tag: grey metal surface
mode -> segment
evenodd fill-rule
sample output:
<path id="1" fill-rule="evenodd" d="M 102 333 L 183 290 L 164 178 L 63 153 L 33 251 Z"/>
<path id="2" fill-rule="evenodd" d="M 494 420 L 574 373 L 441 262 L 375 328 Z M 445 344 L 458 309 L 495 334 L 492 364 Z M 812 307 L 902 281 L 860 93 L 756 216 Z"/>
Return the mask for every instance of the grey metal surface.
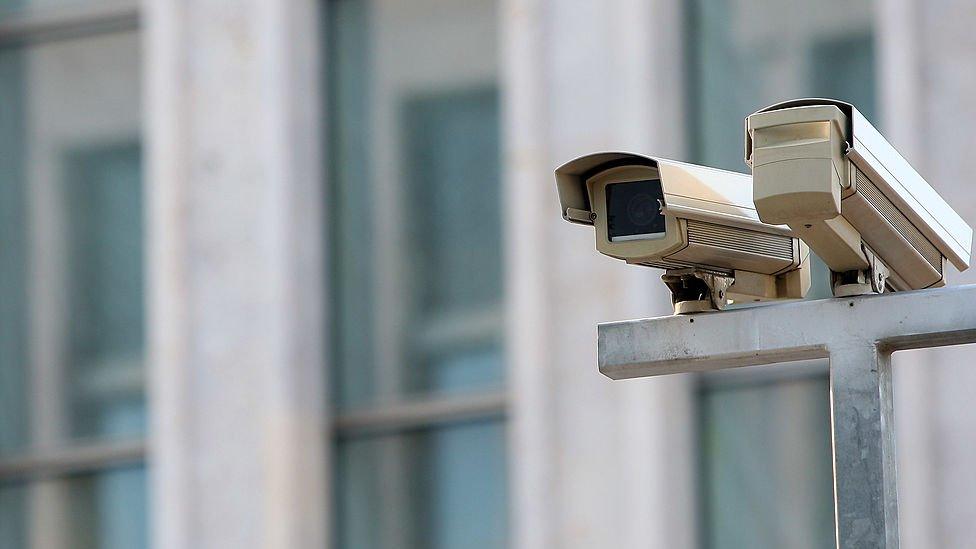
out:
<path id="1" fill-rule="evenodd" d="M 941 289 L 780 304 L 710 313 L 608 323 L 599 325 L 599 370 L 613 380 L 824 358 L 830 361 L 831 417 L 838 547 L 898 547 L 895 450 L 892 405 L 890 355 L 896 350 L 976 343 L 976 285 Z"/>

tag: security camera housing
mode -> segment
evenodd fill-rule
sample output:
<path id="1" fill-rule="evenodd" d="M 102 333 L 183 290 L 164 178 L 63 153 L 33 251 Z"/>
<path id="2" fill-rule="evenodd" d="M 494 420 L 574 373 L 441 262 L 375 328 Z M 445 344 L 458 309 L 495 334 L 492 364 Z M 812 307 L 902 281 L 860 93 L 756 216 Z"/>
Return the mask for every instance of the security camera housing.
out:
<path id="1" fill-rule="evenodd" d="M 851 104 L 829 99 L 799 99 L 771 105 L 746 118 L 745 157 L 753 172 L 754 200 L 759 216 L 764 222 L 788 225 L 835 272 L 835 295 L 914 289 L 942 286 L 945 282 L 945 262 L 947 258 L 959 271 L 969 267 L 973 230 Z"/>
<path id="2" fill-rule="evenodd" d="M 569 222 L 594 226 L 596 235 L 596 248 L 601 253 L 634 264 L 667 269 L 665 280 L 672 289 L 710 287 L 713 308 L 721 308 L 728 301 L 756 301 L 803 298 L 810 286 L 809 249 L 785 227 L 766 224 L 760 221 L 752 201 L 752 179 L 746 175 L 626 152 L 601 152 L 580 157 L 561 166 L 555 172 L 562 216 Z"/>

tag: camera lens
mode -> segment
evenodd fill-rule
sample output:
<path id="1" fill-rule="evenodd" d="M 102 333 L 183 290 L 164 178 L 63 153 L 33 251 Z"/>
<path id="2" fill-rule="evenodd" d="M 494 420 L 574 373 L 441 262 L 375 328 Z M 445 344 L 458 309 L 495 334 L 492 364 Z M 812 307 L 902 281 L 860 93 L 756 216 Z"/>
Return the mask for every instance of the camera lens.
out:
<path id="1" fill-rule="evenodd" d="M 639 240 L 661 238 L 665 233 L 665 220 L 661 210 L 663 203 L 663 190 L 659 179 L 614 183 L 607 185 L 605 190 L 606 194 L 608 220 L 607 224 L 610 241 Z"/>
<path id="2" fill-rule="evenodd" d="M 642 192 L 633 196 L 627 205 L 627 215 L 629 220 L 633 225 L 643 227 L 653 222 L 655 218 L 659 213 L 660 207 L 657 201 L 651 194 Z"/>

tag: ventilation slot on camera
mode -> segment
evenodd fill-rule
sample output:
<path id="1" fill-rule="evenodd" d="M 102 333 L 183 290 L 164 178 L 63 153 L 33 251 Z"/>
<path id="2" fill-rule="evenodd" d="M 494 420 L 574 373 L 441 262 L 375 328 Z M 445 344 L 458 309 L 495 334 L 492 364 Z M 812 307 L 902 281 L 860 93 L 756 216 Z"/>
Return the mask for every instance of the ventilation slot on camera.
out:
<path id="1" fill-rule="evenodd" d="M 643 262 L 639 263 L 639 265 L 668 270 L 673 269 L 677 269 L 688 268 L 689 265 L 661 260 L 659 261 L 655 261 Z"/>
<path id="2" fill-rule="evenodd" d="M 725 269 L 705 266 L 692 263 L 685 263 L 663 260 L 658 261 L 642 262 L 637 264 L 645 266 L 667 270 L 686 269 L 692 269 L 703 272 L 723 276 L 732 276 L 734 271 L 730 269 Z"/>
<path id="3" fill-rule="evenodd" d="M 792 261 L 794 256 L 793 239 L 787 236 L 759 232 L 736 227 L 723 226 L 694 220 L 688 220 L 687 225 L 688 243 L 692 244 L 734 250 L 740 253 L 747 253 L 779 259 L 786 261 Z"/>
<path id="4" fill-rule="evenodd" d="M 943 271 L 942 264 L 942 255 L 939 251 L 917 228 L 877 187 L 862 171 L 854 168 L 856 173 L 856 192 L 875 208 L 896 231 L 917 250 L 920 255 L 941 275 Z"/>

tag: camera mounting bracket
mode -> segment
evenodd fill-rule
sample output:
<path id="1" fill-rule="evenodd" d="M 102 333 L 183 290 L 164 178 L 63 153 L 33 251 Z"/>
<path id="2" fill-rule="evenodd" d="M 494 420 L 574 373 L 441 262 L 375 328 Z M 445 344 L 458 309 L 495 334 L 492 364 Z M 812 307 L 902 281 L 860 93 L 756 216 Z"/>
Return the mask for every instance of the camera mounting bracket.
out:
<path id="1" fill-rule="evenodd" d="M 676 315 L 723 310 L 727 302 L 727 291 L 734 281 L 734 276 L 721 274 L 693 268 L 667 269 L 661 279 L 671 291 L 673 308 Z"/>
<path id="2" fill-rule="evenodd" d="M 832 290 L 834 297 L 848 297 L 871 294 L 880 294 L 885 291 L 886 283 L 890 273 L 888 267 L 868 248 L 862 244 L 862 250 L 870 265 L 868 269 L 839 272 L 831 271 Z"/>

